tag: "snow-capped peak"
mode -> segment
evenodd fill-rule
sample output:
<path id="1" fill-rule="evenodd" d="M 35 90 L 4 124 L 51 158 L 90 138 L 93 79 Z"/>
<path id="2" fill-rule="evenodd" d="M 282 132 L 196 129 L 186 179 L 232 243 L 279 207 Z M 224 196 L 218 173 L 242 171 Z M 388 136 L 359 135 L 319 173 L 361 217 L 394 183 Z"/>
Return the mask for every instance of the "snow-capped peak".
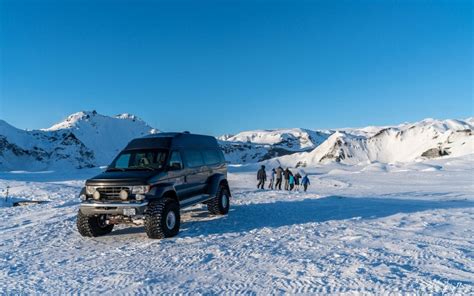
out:
<path id="1" fill-rule="evenodd" d="M 64 121 L 54 125 L 46 131 L 72 130 L 77 138 L 83 142 L 88 147 L 95 151 L 95 156 L 99 164 L 103 165 L 109 163 L 115 154 L 123 148 L 132 138 L 144 136 L 151 133 L 157 133 L 159 131 L 151 127 L 137 116 L 127 113 L 120 114 L 114 117 L 99 114 L 95 111 L 84 111 L 72 114 Z"/>
<path id="2" fill-rule="evenodd" d="M 98 112 L 94 111 L 83 111 L 74 113 L 68 116 L 67 118 L 60 122 L 55 124 L 52 126 L 42 130 L 48 131 L 52 131 L 71 128 L 78 125 L 79 123 L 83 121 L 87 121 L 92 117 L 96 116 Z"/>
<path id="3" fill-rule="evenodd" d="M 103 165 L 109 164 L 113 158 L 131 139 L 159 132 L 134 115 L 128 114 L 122 114 L 112 117 L 99 114 L 95 111 L 82 111 L 70 115 L 63 121 L 58 123 L 47 129 L 28 131 L 18 129 L 11 126 L 4 121 L 0 121 L 0 169 L 45 169 L 66 162 L 76 167 Z"/>
<path id="4" fill-rule="evenodd" d="M 51 131 L 64 129 L 77 128 L 82 125 L 89 124 L 93 125 L 96 124 L 101 124 L 105 121 L 124 120 L 135 122 L 138 122 L 142 125 L 147 125 L 144 121 L 137 116 L 132 114 L 127 113 L 119 114 L 113 117 L 100 114 L 95 110 L 91 111 L 82 111 L 69 115 L 67 118 L 60 122 L 55 124 L 52 126 L 43 130 L 47 131 Z"/>

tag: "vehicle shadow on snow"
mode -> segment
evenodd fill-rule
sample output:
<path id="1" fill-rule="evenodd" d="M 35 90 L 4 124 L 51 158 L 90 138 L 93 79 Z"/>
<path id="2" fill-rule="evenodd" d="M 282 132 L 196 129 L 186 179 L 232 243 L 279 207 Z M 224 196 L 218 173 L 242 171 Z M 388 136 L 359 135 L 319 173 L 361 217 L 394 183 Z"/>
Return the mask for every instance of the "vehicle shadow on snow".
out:
<path id="1" fill-rule="evenodd" d="M 225 216 L 213 216 L 208 213 L 205 207 L 186 211 L 182 214 L 183 220 L 181 226 L 181 231 L 177 236 L 183 238 L 214 234 L 220 234 L 240 232 L 245 232 L 266 227 L 273 228 L 308 223 L 317 223 L 358 218 L 363 219 L 374 219 L 386 217 L 400 213 L 411 213 L 439 209 L 462 208 L 474 208 L 474 202 L 461 200 L 449 201 L 429 201 L 409 199 L 379 198 L 358 198 L 338 196 L 330 196 L 325 198 L 290 201 L 279 201 L 271 203 L 265 203 L 242 205 L 232 205 L 230 213 Z M 127 227 L 115 230 L 108 236 L 137 235 L 145 235 L 143 227 Z"/>
<path id="2" fill-rule="evenodd" d="M 474 208 L 474 202 L 466 201 L 433 201 L 398 199 L 376 198 L 353 198 L 338 196 L 330 196 L 322 199 L 309 199 L 294 201 L 279 201 L 272 203 L 266 203 L 243 205 L 233 205 L 229 214 L 218 219 L 210 220 L 201 220 L 209 215 L 204 214 L 203 210 L 196 210 L 189 213 L 191 218 L 182 222 L 182 232 L 177 236 L 182 237 L 192 237 L 210 234 L 218 234 L 238 232 L 245 232 L 266 227 L 272 228 L 299 224 L 358 218 L 363 219 L 374 219 L 391 216 L 400 213 L 412 213 L 430 210 L 456 208 Z"/>

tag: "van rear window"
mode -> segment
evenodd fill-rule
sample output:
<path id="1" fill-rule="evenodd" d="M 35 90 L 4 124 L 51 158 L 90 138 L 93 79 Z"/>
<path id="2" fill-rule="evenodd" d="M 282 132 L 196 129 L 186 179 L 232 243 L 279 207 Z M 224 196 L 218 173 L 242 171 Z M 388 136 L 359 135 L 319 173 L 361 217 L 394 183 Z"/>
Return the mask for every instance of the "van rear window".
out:
<path id="1" fill-rule="evenodd" d="M 217 164 L 221 162 L 221 157 L 220 159 L 219 151 L 215 150 L 203 150 L 202 152 L 204 159 L 205 164 L 208 165 L 212 165 Z"/>
<path id="2" fill-rule="evenodd" d="M 198 167 L 204 165 L 204 163 L 202 155 L 200 151 L 198 150 L 184 150 L 184 156 L 187 167 Z"/>

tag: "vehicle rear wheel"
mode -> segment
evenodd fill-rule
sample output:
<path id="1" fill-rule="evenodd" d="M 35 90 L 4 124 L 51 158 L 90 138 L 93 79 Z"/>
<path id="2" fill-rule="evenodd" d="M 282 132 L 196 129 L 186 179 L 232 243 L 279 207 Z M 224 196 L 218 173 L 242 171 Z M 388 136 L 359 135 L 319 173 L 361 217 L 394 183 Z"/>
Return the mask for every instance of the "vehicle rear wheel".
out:
<path id="1" fill-rule="evenodd" d="M 85 215 L 79 210 L 77 215 L 77 219 L 76 223 L 78 231 L 82 236 L 89 237 L 95 237 L 105 235 L 109 233 L 113 230 L 114 224 L 110 225 L 106 224 L 106 215 L 89 216 Z"/>
<path id="2" fill-rule="evenodd" d="M 211 214 L 215 214 L 224 215 L 228 213 L 230 206 L 230 196 L 228 188 L 224 185 L 220 185 L 218 190 L 216 196 L 207 203 L 208 210 Z"/>
<path id="3" fill-rule="evenodd" d="M 166 198 L 160 201 L 152 202 L 149 204 L 145 214 L 145 230 L 149 238 L 158 239 L 175 236 L 178 234 L 180 227 L 180 212 L 179 205 L 174 199 Z"/>

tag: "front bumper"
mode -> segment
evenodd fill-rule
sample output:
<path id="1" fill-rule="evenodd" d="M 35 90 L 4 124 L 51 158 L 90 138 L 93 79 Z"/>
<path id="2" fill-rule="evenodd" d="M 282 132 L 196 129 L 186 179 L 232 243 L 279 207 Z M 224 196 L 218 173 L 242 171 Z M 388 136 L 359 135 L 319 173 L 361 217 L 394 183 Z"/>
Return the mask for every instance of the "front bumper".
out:
<path id="1" fill-rule="evenodd" d="M 124 213 L 124 209 L 135 209 L 137 215 L 143 215 L 148 204 L 148 201 L 138 202 L 102 202 L 89 200 L 81 203 L 80 207 L 80 211 L 85 215 L 109 214 L 116 215 L 121 215 Z"/>

